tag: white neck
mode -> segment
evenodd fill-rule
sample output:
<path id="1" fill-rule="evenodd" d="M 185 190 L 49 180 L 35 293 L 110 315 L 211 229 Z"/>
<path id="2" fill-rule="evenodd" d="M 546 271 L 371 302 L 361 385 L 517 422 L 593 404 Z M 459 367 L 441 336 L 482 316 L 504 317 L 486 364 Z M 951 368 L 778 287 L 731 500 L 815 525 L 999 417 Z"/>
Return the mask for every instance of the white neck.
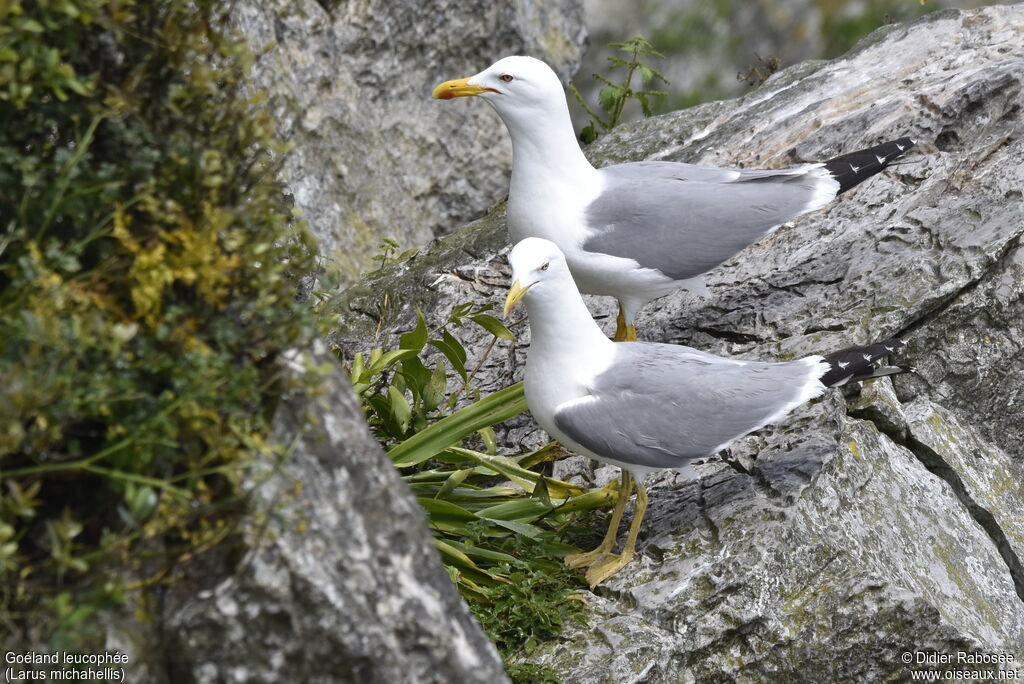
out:
<path id="1" fill-rule="evenodd" d="M 510 133 L 513 149 L 512 187 L 526 188 L 538 183 L 564 182 L 568 180 L 589 181 L 597 172 L 583 154 L 577 141 L 565 99 L 560 98 L 542 107 L 533 107 L 528 110 L 504 111 L 495 107 Z"/>
<path id="2" fill-rule="evenodd" d="M 565 368 L 573 366 L 577 363 L 594 363 L 594 355 L 601 356 L 612 353 L 614 343 L 606 337 L 593 319 L 571 277 L 567 277 L 547 280 L 526 294 L 526 303 L 531 329 L 530 356 L 547 359 Z"/>

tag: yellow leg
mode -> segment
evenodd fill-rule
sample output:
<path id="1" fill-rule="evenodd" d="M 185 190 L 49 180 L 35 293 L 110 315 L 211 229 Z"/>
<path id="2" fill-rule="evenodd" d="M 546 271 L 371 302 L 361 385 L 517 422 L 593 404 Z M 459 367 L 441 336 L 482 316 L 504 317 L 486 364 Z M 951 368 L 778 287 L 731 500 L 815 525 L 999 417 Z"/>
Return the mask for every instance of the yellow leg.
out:
<path id="1" fill-rule="evenodd" d="M 623 515 L 626 504 L 630 496 L 633 483 L 632 477 L 627 471 L 623 470 L 618 500 L 612 514 L 612 518 L 603 540 L 599 546 L 590 552 L 569 555 L 564 560 L 569 567 L 576 568 L 585 567 L 602 559 L 613 551 L 617 537 L 617 531 Z"/>
<path id="2" fill-rule="evenodd" d="M 614 341 L 618 342 L 623 341 L 636 341 L 637 339 L 635 326 L 627 324 L 622 307 L 620 302 L 619 312 L 617 318 L 617 326 Z"/>
<path id="3" fill-rule="evenodd" d="M 615 573 L 631 561 L 635 555 L 635 545 L 639 530 L 647 507 L 648 499 L 646 491 L 642 484 L 637 480 L 636 485 L 637 493 L 636 508 L 625 545 L 621 554 L 607 554 L 600 560 L 591 564 L 586 574 L 586 578 L 591 588 L 593 588 Z"/>

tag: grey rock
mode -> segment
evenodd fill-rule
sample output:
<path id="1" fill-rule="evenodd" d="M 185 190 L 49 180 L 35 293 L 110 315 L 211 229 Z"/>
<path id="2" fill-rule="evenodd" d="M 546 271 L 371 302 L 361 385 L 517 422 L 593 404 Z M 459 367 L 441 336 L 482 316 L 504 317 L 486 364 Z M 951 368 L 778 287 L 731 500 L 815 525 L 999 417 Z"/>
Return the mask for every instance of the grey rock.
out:
<path id="1" fill-rule="evenodd" d="M 432 87 L 443 80 L 471 75 L 506 54 L 529 53 L 548 60 L 565 81 L 576 70 L 586 38 L 580 0 L 537 3 L 530 0 L 479 5 L 449 0 L 425 3 L 408 0 L 373 0 L 358 3 L 305 0 L 244 0 L 234 4 L 234 23 L 262 55 L 252 73 L 256 86 L 269 92 L 269 109 L 295 146 L 285 162 L 284 178 L 297 205 L 322 243 L 322 254 L 340 267 L 343 283 L 371 267 L 381 237 L 394 237 L 404 249 L 420 246 L 483 213 L 504 192 L 512 148 L 505 137 L 494 134 L 497 117 L 481 103 L 444 103 L 430 99 Z"/>
<path id="2" fill-rule="evenodd" d="M 1024 653 L 1024 571 L 1021 564 L 1024 499 L 1019 402 L 1024 366 L 1021 331 L 1024 158 L 1024 5 L 932 14 L 915 24 L 880 29 L 840 60 L 797 64 L 742 99 L 708 104 L 624 126 L 586 150 L 596 164 L 651 158 L 769 168 L 816 160 L 907 134 L 918 139 L 920 150 L 904 163 L 856 188 L 825 209 L 784 227 L 709 275 L 709 299 L 682 292 L 654 302 L 638 318 L 640 338 L 687 344 L 718 353 L 761 359 L 787 359 L 898 335 L 909 340 L 905 356 L 920 372 L 827 395 L 785 421 L 734 444 L 728 462 L 715 458 L 697 467 L 697 481 L 666 474 L 651 480 L 651 507 L 642 532 L 642 555 L 590 598 L 587 619 L 530 656 L 574 682 L 805 681 L 906 681 L 903 653 Z M 415 258 L 382 270 L 333 302 L 341 321 L 330 341 L 350 353 L 363 349 L 377 327 L 408 330 L 418 307 L 437 323 L 460 301 L 500 303 L 509 284 L 501 207 Z M 477 378 L 484 389 L 497 389 L 521 378 L 529 332 L 521 324 L 518 344 L 498 344 Z M 508 450 L 540 444 L 546 437 L 524 416 L 499 431 Z M 591 298 L 588 305 L 609 333 L 614 326 L 614 302 Z M 469 332 L 470 353 L 479 358 L 490 339 Z M 578 465 L 561 471 L 585 481 L 594 476 Z"/>
<path id="3" fill-rule="evenodd" d="M 300 372 L 320 372 L 329 367 L 324 391 L 316 397 L 293 396 L 286 399 L 275 414 L 275 437 L 291 451 L 280 463 L 266 462 L 254 476 L 254 514 L 246 519 L 243 539 L 234 548 L 215 551 L 186 566 L 187 576 L 172 585 L 159 602 L 158 626 L 148 630 L 136 623 L 121 621 L 109 627 L 108 647 L 129 653 L 128 681 L 175 682 L 316 682 L 391 683 L 508 682 L 499 655 L 469 613 L 437 556 L 422 510 L 369 431 L 343 370 L 322 351 L 295 359 Z"/>
<path id="4" fill-rule="evenodd" d="M 904 681 L 910 677 L 901 659 L 906 652 L 1019 653 L 1024 640 L 1024 609 L 997 548 L 944 480 L 932 476 L 916 455 L 878 431 L 871 423 L 845 417 L 841 399 L 835 395 L 798 413 L 793 424 L 741 445 L 759 464 L 753 474 L 738 473 L 723 465 L 705 466 L 700 480 L 673 486 L 658 484 L 652 488 L 652 506 L 645 524 L 647 550 L 628 576 L 613 577 L 605 589 L 602 607 L 532 658 L 550 665 L 574 682 L 709 681 Z M 630 627 L 619 632 L 617 644 L 603 634 L 621 621 Z"/>

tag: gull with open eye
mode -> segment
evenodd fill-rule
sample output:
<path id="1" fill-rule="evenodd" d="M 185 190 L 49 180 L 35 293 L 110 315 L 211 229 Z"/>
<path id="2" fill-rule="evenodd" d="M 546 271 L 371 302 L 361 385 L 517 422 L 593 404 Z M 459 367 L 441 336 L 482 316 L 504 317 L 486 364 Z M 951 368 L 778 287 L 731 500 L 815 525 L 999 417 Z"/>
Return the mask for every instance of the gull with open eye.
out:
<path id="1" fill-rule="evenodd" d="M 525 300 L 532 335 L 525 374 L 525 394 L 530 412 L 538 424 L 571 451 L 623 468 L 619 497 L 603 542 L 594 550 L 565 558 L 571 567 L 587 567 L 586 579 L 594 587 L 626 564 L 634 556 L 636 539 L 648 500 L 642 482 L 647 474 L 656 469 L 686 469 L 692 460 L 715 454 L 743 435 L 784 418 L 793 409 L 837 385 L 914 370 L 904 365 L 880 365 L 881 361 L 905 345 L 895 338 L 871 345 L 846 349 L 823 357 L 815 355 L 784 363 L 769 363 L 720 357 L 683 346 L 640 342 L 614 343 L 605 337 L 591 317 L 572 278 L 564 255 L 552 241 L 531 237 L 515 245 L 509 257 L 514 279 L 505 303 L 505 315 L 521 300 Z M 634 484 L 637 491 L 636 509 L 622 553 L 613 553 L 618 527 Z"/>
<path id="2" fill-rule="evenodd" d="M 529 237 L 545 237 L 560 246 L 581 292 L 612 296 L 620 303 L 616 340 L 636 340 L 634 317 L 647 302 L 682 288 L 705 294 L 703 274 L 733 257 L 736 253 L 793 218 L 824 207 L 839 194 L 881 171 L 916 144 L 905 137 L 838 157 L 830 161 L 779 170 L 728 169 L 658 161 L 626 163 L 595 169 L 583 154 L 576 139 L 561 82 L 545 62 L 526 56 L 506 57 L 472 77 L 444 82 L 432 91 L 438 100 L 472 96 L 482 98 L 497 111 L 510 133 L 514 153 L 507 212 L 509 230 L 513 243 Z"/>

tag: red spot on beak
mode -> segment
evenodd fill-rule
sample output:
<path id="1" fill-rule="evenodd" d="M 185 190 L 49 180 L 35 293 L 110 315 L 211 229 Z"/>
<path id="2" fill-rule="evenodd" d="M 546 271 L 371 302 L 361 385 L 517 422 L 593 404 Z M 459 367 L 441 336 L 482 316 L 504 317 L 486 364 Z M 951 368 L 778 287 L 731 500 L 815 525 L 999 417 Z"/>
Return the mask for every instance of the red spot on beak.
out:
<path id="1" fill-rule="evenodd" d="M 437 99 L 447 100 L 448 99 L 452 99 L 453 97 L 452 93 L 450 91 L 446 91 L 437 95 Z"/>

